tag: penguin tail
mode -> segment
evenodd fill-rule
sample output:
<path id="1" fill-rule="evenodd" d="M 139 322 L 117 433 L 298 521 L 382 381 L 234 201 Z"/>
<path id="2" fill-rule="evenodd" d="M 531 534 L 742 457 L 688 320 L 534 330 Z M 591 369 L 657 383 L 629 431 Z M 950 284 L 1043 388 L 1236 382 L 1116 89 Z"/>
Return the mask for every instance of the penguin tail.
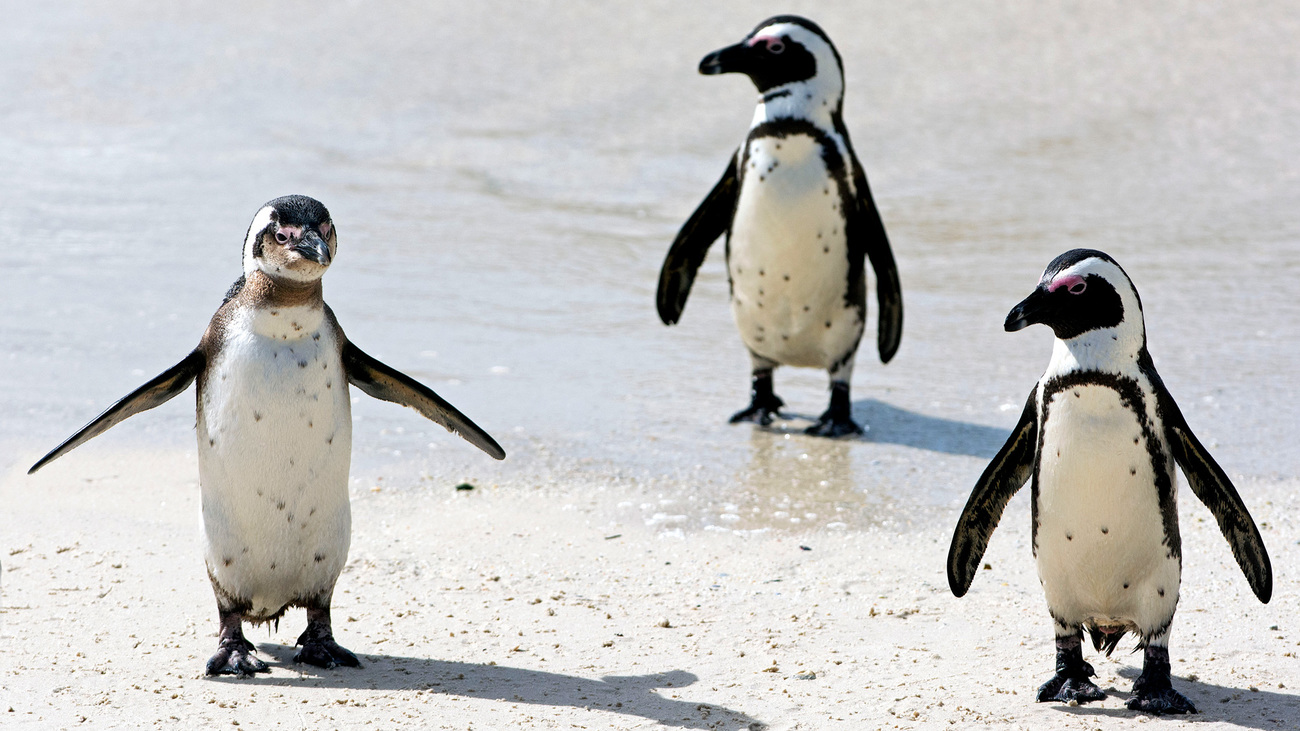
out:
<path id="1" fill-rule="evenodd" d="M 1095 650 L 1104 653 L 1108 658 L 1127 632 L 1125 629 L 1107 628 L 1104 629 L 1095 625 L 1087 628 L 1090 637 Z"/>

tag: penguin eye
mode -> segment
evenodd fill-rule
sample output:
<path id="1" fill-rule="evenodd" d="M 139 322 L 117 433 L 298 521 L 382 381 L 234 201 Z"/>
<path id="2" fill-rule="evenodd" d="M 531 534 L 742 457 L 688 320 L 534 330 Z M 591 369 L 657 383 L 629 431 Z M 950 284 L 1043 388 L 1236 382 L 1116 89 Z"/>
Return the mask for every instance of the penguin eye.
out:
<path id="1" fill-rule="evenodd" d="M 784 43 L 779 40 L 772 40 L 767 45 L 767 51 L 772 54 L 777 55 L 781 54 L 785 49 Z"/>
<path id="2" fill-rule="evenodd" d="M 289 242 L 289 238 L 283 231 L 278 231 L 275 233 L 275 237 L 278 242 L 282 244 Z"/>
<path id="3" fill-rule="evenodd" d="M 328 238 L 332 227 L 331 223 L 327 221 L 319 226 L 319 232 L 322 238 Z"/>
<path id="4" fill-rule="evenodd" d="M 1073 284 L 1068 289 L 1069 294 L 1077 295 L 1082 294 L 1086 289 L 1086 284 L 1083 280 Z"/>

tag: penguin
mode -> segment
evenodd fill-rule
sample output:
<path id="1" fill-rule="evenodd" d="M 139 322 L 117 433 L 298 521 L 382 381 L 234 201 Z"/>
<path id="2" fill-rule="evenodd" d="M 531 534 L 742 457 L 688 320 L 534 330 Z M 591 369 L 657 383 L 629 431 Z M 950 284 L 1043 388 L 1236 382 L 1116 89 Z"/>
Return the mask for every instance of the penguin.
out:
<path id="1" fill-rule="evenodd" d="M 1256 597 L 1267 604 L 1273 591 L 1270 559 L 1256 525 L 1228 476 L 1194 435 L 1157 372 L 1147 348 L 1142 303 L 1128 275 L 1113 258 L 1100 251 L 1075 248 L 1051 261 L 1033 292 L 1011 310 L 1004 323 L 1008 333 L 1041 323 L 1051 328 L 1056 338 L 1051 360 L 1034 389 L 1012 434 L 979 478 L 955 528 L 947 563 L 948 584 L 957 598 L 966 594 L 1006 504 L 1027 480 L 1032 486 L 1033 553 L 1055 631 L 1056 674 L 1038 689 L 1037 701 L 1088 702 L 1107 697 L 1089 678 L 1096 674 L 1082 656 L 1082 631 L 1087 630 L 1095 650 L 1110 654 L 1126 633 L 1133 633 L 1144 654 L 1143 669 L 1126 704 L 1129 709 L 1158 714 L 1196 713 L 1194 704 L 1170 685 L 1169 632 L 1179 596 L 1182 554 L 1177 515 L 1175 463 L 1181 468 L 1193 493 L 1210 509 Z"/>
<path id="2" fill-rule="evenodd" d="M 732 155 L 720 180 L 679 231 L 663 263 L 657 289 L 657 311 L 664 325 L 678 323 L 695 277 L 712 243 L 724 233 L 732 315 L 752 361 L 751 405 L 730 417 L 730 423 L 750 421 L 767 427 L 785 403 L 773 392 L 773 370 L 779 365 L 822 368 L 830 375 L 830 406 L 806 433 L 830 438 L 863 432 L 851 416 L 850 383 L 856 352 L 865 327 L 867 285 L 864 260 L 869 259 L 877 279 L 879 356 L 887 364 L 900 346 L 903 314 L 900 280 L 887 235 L 842 118 L 844 79 L 840 55 L 824 31 L 812 21 L 789 14 L 763 20 L 742 42 L 708 54 L 699 64 L 700 74 L 746 73 L 760 95 L 745 143 Z"/>
<path id="3" fill-rule="evenodd" d="M 308 619 L 294 660 L 325 668 L 360 665 L 356 656 L 333 639 L 330 610 L 332 593 L 348 556 L 351 521 L 348 488 L 351 448 L 350 384 L 373 397 L 410 407 L 499 460 L 506 454 L 490 435 L 429 388 L 363 352 L 347 338 L 322 294 L 322 277 L 337 254 L 337 232 L 326 206 L 307 196 L 293 195 L 271 200 L 256 213 L 246 235 L 243 252 L 244 273 L 229 290 L 196 348 L 177 364 L 123 398 L 34 464 L 30 474 L 131 416 L 163 404 L 197 382 L 197 434 L 206 566 L 219 609 L 219 650 L 205 663 L 208 675 L 270 672 L 242 631 L 242 623 L 277 622 L 289 607 L 304 607 Z"/>

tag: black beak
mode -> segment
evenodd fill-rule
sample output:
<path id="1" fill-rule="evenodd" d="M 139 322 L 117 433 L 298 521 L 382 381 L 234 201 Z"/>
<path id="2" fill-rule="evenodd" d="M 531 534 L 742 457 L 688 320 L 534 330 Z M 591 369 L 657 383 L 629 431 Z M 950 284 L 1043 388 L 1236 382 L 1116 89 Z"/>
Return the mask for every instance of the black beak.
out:
<path id="1" fill-rule="evenodd" d="M 307 259 L 327 267 L 332 259 L 328 244 L 322 239 L 316 231 L 308 229 L 304 233 L 303 238 L 292 246 L 293 250 Z"/>
<path id="2" fill-rule="evenodd" d="M 1007 332 L 1013 332 L 1021 330 L 1033 324 L 1043 323 L 1053 304 L 1046 289 L 1038 287 L 1031 294 L 1015 306 L 1006 317 L 1004 327 Z"/>
<path id="3" fill-rule="evenodd" d="M 714 75 L 733 72 L 748 73 L 752 67 L 753 59 L 753 49 L 744 42 L 712 52 L 702 59 L 699 65 L 699 73 L 706 75 Z"/>

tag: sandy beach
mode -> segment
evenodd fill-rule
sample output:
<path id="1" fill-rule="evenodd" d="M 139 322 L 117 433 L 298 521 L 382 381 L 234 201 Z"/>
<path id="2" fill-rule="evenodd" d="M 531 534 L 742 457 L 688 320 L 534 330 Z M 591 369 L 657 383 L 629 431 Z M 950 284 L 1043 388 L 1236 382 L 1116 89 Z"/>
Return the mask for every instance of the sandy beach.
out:
<path id="1" fill-rule="evenodd" d="M 0 489 L 5 505 L 5 676 L 6 727 L 67 727 L 468 728 L 914 729 L 991 726 L 1019 729 L 1111 729 L 1146 723 L 1213 728 L 1286 729 L 1300 721 L 1293 610 L 1300 588 L 1286 569 L 1298 559 L 1295 483 L 1279 483 L 1254 507 L 1280 578 L 1270 605 L 1254 602 L 1207 510 L 1184 499 L 1185 585 L 1172 641 L 1176 684 L 1203 712 L 1189 719 L 1154 719 L 1122 708 L 1141 659 L 1122 648 L 1109 660 L 1088 654 L 1110 699 L 1078 708 L 1032 702 L 1033 689 L 1052 672 L 1051 629 L 1028 549 L 1028 504 L 1022 495 L 1013 502 L 970 594 L 958 601 L 949 593 L 941 564 L 949 536 L 943 525 L 901 531 L 840 529 L 664 532 L 644 514 L 676 509 L 654 494 L 586 485 L 524 490 L 491 487 L 356 490 L 354 547 L 333 604 L 338 638 L 361 656 L 365 668 L 324 671 L 291 663 L 303 613 L 293 610 L 276 627 L 248 632 L 273 672 L 250 679 L 204 678 L 201 667 L 215 644 L 215 611 L 202 566 L 193 456 L 125 453 L 78 464 L 57 464 L 34 480 L 11 474 Z"/>
<path id="2" fill-rule="evenodd" d="M 0 33 L 0 326 L 0 728 L 138 728 L 939 729 L 1300 728 L 1300 512 L 1300 402 L 1295 364 L 1300 361 L 1300 13 L 1287 4 L 1043 3 L 507 3 L 147 3 L 25 5 Z M 1071 247 L 1102 248 L 1123 264 L 1141 293 L 1152 356 L 1190 425 L 1235 482 L 1270 549 L 1276 586 L 1269 605 L 1256 602 L 1207 509 L 1181 484 L 1184 578 L 1171 643 L 1174 682 L 1202 711 L 1192 718 L 1152 718 L 1123 708 L 1142 661 L 1127 640 L 1109 660 L 1085 650 L 1109 699 L 1080 707 L 1032 702 L 1053 667 L 1052 631 L 1030 551 L 1028 490 L 1012 500 L 969 595 L 953 598 L 943 571 L 952 528 L 975 480 L 1006 437 L 1051 351 L 1047 328 L 1005 334 L 1001 322 L 1054 256 Z M 273 671 L 247 679 L 202 676 L 216 642 L 217 612 L 203 566 L 192 392 L 124 423 L 29 478 L 26 468 L 99 411 L 190 352 L 240 267 L 239 248 L 250 218 L 264 201 L 288 193 L 312 194 L 331 208 L 341 244 L 324 292 L 350 340 L 435 389 L 500 440 L 509 457 L 497 464 L 413 412 L 354 393 L 353 546 L 334 598 L 335 633 L 365 667 L 322 671 L 291 662 L 304 613 L 247 632 Z M 794 418 L 766 430 L 724 423 L 748 398 L 748 362 L 729 315 L 721 245 L 710 252 L 679 326 L 658 323 L 653 288 L 666 248 L 744 136 L 755 95 L 744 77 L 700 77 L 698 60 L 779 11 L 806 14 L 826 28 L 846 63 L 845 117 L 898 258 L 907 315 L 901 350 L 887 367 L 864 345 L 853 380 L 853 417 L 869 428 L 861 439 L 818 440 L 799 433 L 826 404 L 824 373 L 781 368 L 775 386 Z"/>

